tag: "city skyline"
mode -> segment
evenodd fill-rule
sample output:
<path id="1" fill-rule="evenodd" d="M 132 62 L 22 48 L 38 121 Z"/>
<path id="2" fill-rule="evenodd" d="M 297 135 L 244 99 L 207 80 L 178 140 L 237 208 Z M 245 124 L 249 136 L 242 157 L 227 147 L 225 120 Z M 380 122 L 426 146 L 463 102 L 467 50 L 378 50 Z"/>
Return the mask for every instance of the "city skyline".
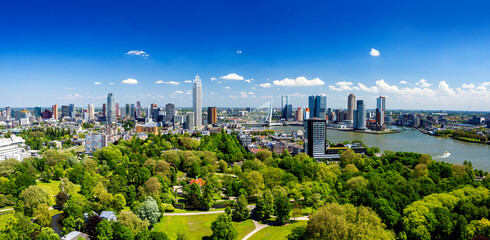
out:
<path id="1" fill-rule="evenodd" d="M 490 74 L 487 57 L 490 53 L 488 44 L 490 23 L 485 11 L 490 5 L 484 1 L 477 1 L 470 5 L 444 2 L 443 10 L 439 1 L 424 3 L 424 8 L 417 7 L 418 1 L 403 6 L 390 2 L 368 4 L 361 1 L 353 3 L 300 3 L 293 1 L 283 1 L 279 3 L 261 3 L 259 11 L 256 1 L 242 4 L 223 2 L 202 3 L 197 1 L 184 6 L 178 3 L 150 3 L 136 12 L 131 4 L 119 3 L 116 9 L 109 1 L 94 8 L 88 3 L 73 10 L 69 3 L 50 6 L 34 1 L 29 4 L 9 2 L 4 5 L 0 20 L 9 24 L 0 26 L 4 34 L 0 40 L 0 82 L 10 90 L 1 93 L 0 105 L 16 107 L 63 105 L 73 103 L 77 106 L 100 105 L 105 101 L 107 92 L 115 93 L 120 103 L 140 101 L 145 105 L 155 102 L 160 105 L 171 102 L 179 106 L 192 106 L 192 76 L 199 74 L 203 81 L 202 106 L 239 107 L 259 106 L 273 96 L 274 107 L 278 107 L 281 95 L 290 95 L 292 106 L 303 106 L 309 95 L 327 95 L 331 108 L 343 108 L 346 94 L 353 93 L 360 99 L 370 99 L 379 95 L 386 96 L 392 109 L 434 109 L 490 111 Z M 126 17 L 126 12 L 131 12 L 131 18 Z"/>

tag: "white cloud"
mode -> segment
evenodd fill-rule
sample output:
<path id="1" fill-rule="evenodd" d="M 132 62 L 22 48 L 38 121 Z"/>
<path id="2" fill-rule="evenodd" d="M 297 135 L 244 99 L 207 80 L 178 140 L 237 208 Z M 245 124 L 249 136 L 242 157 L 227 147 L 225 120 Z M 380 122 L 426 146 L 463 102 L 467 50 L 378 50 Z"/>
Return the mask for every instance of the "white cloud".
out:
<path id="1" fill-rule="evenodd" d="M 162 84 L 164 82 L 162 80 L 159 80 L 155 81 L 155 84 Z"/>
<path id="2" fill-rule="evenodd" d="M 62 97 L 58 97 L 58 99 L 81 99 L 85 97 L 77 93 L 74 94 L 72 94 L 66 95 Z"/>
<path id="3" fill-rule="evenodd" d="M 241 54 L 243 52 L 240 50 L 235 51 L 238 53 L 236 54 Z"/>
<path id="4" fill-rule="evenodd" d="M 236 100 L 236 99 L 241 98 L 247 98 L 251 97 L 255 98 L 254 93 L 252 92 L 247 92 L 249 93 L 242 91 L 237 94 L 239 95 L 229 95 L 229 97 Z"/>
<path id="5" fill-rule="evenodd" d="M 179 82 L 173 81 L 169 81 L 167 82 L 163 82 L 163 84 L 173 85 L 176 86 L 180 84 Z"/>
<path id="6" fill-rule="evenodd" d="M 184 83 L 192 83 L 192 81 L 190 80 L 185 80 Z"/>
<path id="7" fill-rule="evenodd" d="M 217 80 L 217 78 L 215 77 L 211 77 L 210 80 L 213 81 Z"/>
<path id="8" fill-rule="evenodd" d="M 455 96 L 456 94 L 453 89 L 449 87 L 449 86 L 445 81 L 441 81 L 438 86 L 437 92 L 442 95 L 444 95 Z"/>
<path id="9" fill-rule="evenodd" d="M 172 99 L 173 97 L 174 99 L 177 95 L 185 93 L 183 91 L 179 90 L 175 91 L 171 94 Z"/>
<path id="10" fill-rule="evenodd" d="M 420 79 L 419 81 L 415 83 L 418 87 L 419 86 L 423 88 L 427 88 L 433 85 L 429 83 L 428 84 L 427 80 L 424 79 Z"/>
<path id="11" fill-rule="evenodd" d="M 360 88 L 356 86 L 352 87 L 350 87 L 354 84 L 352 82 L 340 81 L 342 82 L 338 82 L 334 84 L 338 86 L 338 87 L 331 85 L 329 85 L 329 89 L 335 91 L 347 91 L 356 90 L 360 90 Z"/>
<path id="12" fill-rule="evenodd" d="M 220 77 L 220 79 L 229 80 L 244 80 L 244 77 L 236 74 L 234 73 L 230 73 L 230 74 L 223 76 Z"/>
<path id="13" fill-rule="evenodd" d="M 225 89 L 230 89 L 230 87 L 228 86 L 226 86 Z"/>
<path id="14" fill-rule="evenodd" d="M 402 84 L 408 84 L 408 82 L 407 81 L 403 81 L 403 80 L 399 82 Z"/>
<path id="15" fill-rule="evenodd" d="M 111 85 L 111 86 L 115 84 L 112 82 L 108 84 Z"/>
<path id="16" fill-rule="evenodd" d="M 174 92 L 174 93 L 178 94 L 182 94 L 184 92 L 179 90 Z"/>
<path id="17" fill-rule="evenodd" d="M 245 81 L 245 82 L 250 83 L 252 82 L 250 81 L 252 80 L 248 79 L 246 80 Z"/>
<path id="18" fill-rule="evenodd" d="M 468 89 L 466 88 L 471 88 L 471 89 L 475 88 L 475 85 L 472 83 L 468 84 L 464 84 L 463 83 L 462 88 Z"/>
<path id="19" fill-rule="evenodd" d="M 131 50 L 126 53 L 124 54 L 128 55 L 137 56 L 147 57 L 151 56 L 144 51 L 135 50 Z"/>
<path id="20" fill-rule="evenodd" d="M 95 81 L 97 82 L 94 82 L 95 85 L 101 85 L 102 83 Z"/>
<path id="21" fill-rule="evenodd" d="M 250 91 L 247 93 L 250 95 L 254 95 L 254 93 Z"/>
<path id="22" fill-rule="evenodd" d="M 68 90 L 74 90 L 74 88 L 72 87 L 66 87 L 63 89 Z"/>
<path id="23" fill-rule="evenodd" d="M 490 86 L 490 82 L 484 82 L 480 84 L 483 86 Z"/>
<path id="24" fill-rule="evenodd" d="M 370 55 L 373 56 L 379 56 L 380 54 L 380 53 L 377 49 L 371 48 Z"/>
<path id="25" fill-rule="evenodd" d="M 262 83 L 264 84 L 259 84 L 260 87 L 265 88 L 270 88 L 272 85 L 269 83 Z"/>
<path id="26" fill-rule="evenodd" d="M 315 78 L 311 80 L 305 79 L 307 78 L 302 76 L 300 77 L 295 78 L 297 79 L 292 79 L 286 78 L 282 80 L 277 80 L 273 81 L 273 84 L 277 86 L 318 86 L 326 84 L 321 80 L 319 78 Z"/>
<path id="27" fill-rule="evenodd" d="M 128 79 L 122 81 L 123 84 L 132 84 L 130 85 L 138 84 L 138 81 L 135 79 L 128 78 Z"/>
<path id="28" fill-rule="evenodd" d="M 288 95 L 294 97 L 299 98 L 306 98 L 306 95 L 305 94 L 295 93 L 294 94 L 290 94 Z"/>
<path id="29" fill-rule="evenodd" d="M 368 87 L 361 83 L 358 83 L 358 85 L 361 91 L 369 92 L 373 93 L 377 93 L 378 92 L 378 88 L 374 86 L 372 87 Z"/>

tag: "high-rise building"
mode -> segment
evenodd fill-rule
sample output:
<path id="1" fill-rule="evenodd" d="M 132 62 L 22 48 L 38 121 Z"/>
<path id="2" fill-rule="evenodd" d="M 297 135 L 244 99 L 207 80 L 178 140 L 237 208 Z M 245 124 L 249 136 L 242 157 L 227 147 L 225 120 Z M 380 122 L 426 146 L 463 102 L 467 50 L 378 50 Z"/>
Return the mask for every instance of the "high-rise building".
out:
<path id="1" fill-rule="evenodd" d="M 52 112 L 50 110 L 46 109 L 45 108 L 45 112 L 44 110 L 41 114 L 42 119 L 51 119 L 52 117 Z"/>
<path id="2" fill-rule="evenodd" d="M 170 124 L 173 125 L 175 121 L 175 105 L 171 103 L 167 103 L 165 109 L 165 122 Z"/>
<path id="3" fill-rule="evenodd" d="M 186 129 L 191 130 L 193 130 L 195 126 L 194 127 L 195 116 L 194 118 L 194 113 L 192 112 L 188 112 L 186 116 Z"/>
<path id="4" fill-rule="evenodd" d="M 120 117 L 120 114 L 119 103 L 115 103 L 115 108 L 116 118 Z"/>
<path id="5" fill-rule="evenodd" d="M 53 119 L 58 119 L 58 105 L 53 105 L 52 108 L 52 113 Z"/>
<path id="6" fill-rule="evenodd" d="M 141 102 L 139 101 L 137 101 L 136 108 L 136 117 L 141 117 Z"/>
<path id="7" fill-rule="evenodd" d="M 376 121 L 377 125 L 382 126 L 385 124 L 384 117 L 385 119 L 386 98 L 381 96 L 380 95 L 377 99 L 376 119 Z"/>
<path id="8" fill-rule="evenodd" d="M 356 110 L 356 96 L 354 94 L 350 94 L 348 97 L 348 115 L 346 120 L 351 121 L 355 120 L 354 119 L 354 110 Z"/>
<path id="9" fill-rule="evenodd" d="M 289 121 L 293 117 L 292 110 L 292 106 L 289 102 L 289 97 L 287 94 L 286 96 L 282 96 L 281 101 L 281 116 L 284 120 Z"/>
<path id="10" fill-rule="evenodd" d="M 354 110 L 354 123 L 353 125 L 354 129 L 359 130 L 365 130 L 366 128 L 366 121 L 365 117 L 366 115 L 365 106 L 363 100 L 357 100 L 357 108 L 358 109 Z"/>
<path id="11" fill-rule="evenodd" d="M 208 124 L 216 124 L 217 122 L 217 108 L 215 107 L 208 107 L 207 114 L 208 115 L 207 118 L 208 118 L 207 121 Z"/>
<path id="12" fill-rule="evenodd" d="M 151 106 L 147 106 L 146 109 L 146 118 L 151 119 L 152 117 L 152 110 Z"/>
<path id="13" fill-rule="evenodd" d="M 70 104 L 69 107 L 69 117 L 73 119 L 75 118 L 76 114 L 76 108 L 74 104 Z"/>
<path id="14" fill-rule="evenodd" d="M 135 104 L 130 104 L 130 117 L 132 117 L 132 118 L 136 117 L 136 111 Z"/>
<path id="15" fill-rule="evenodd" d="M 6 116 L 11 117 L 12 117 L 12 112 L 10 107 L 6 107 L 5 109 L 6 113 Z"/>
<path id="16" fill-rule="evenodd" d="M 308 120 L 310 117 L 310 109 L 308 108 L 306 108 L 304 114 L 304 120 Z"/>
<path id="17" fill-rule="evenodd" d="M 61 116 L 62 118 L 67 117 L 71 116 L 70 115 L 70 109 L 68 105 L 63 105 L 62 108 L 62 116 Z"/>
<path id="18" fill-rule="evenodd" d="M 88 114 L 88 120 L 91 121 L 95 119 L 95 109 L 93 104 L 88 104 L 87 112 Z"/>
<path id="19" fill-rule="evenodd" d="M 296 121 L 303 121 L 303 109 L 302 111 L 301 107 L 298 107 L 296 114 Z"/>
<path id="20" fill-rule="evenodd" d="M 322 159 L 326 158 L 326 150 L 327 144 L 326 137 L 327 139 L 326 124 L 326 120 L 318 118 L 311 118 L 304 122 L 304 126 L 305 130 L 304 132 L 305 136 L 305 152 L 311 157 L 317 159 Z"/>
<path id="21" fill-rule="evenodd" d="M 42 112 L 42 111 L 41 107 L 38 106 L 34 108 L 34 116 L 36 117 L 40 117 Z"/>
<path id="22" fill-rule="evenodd" d="M 85 135 L 85 153 L 88 154 L 89 154 L 97 150 L 108 146 L 108 137 L 107 135 L 91 133 L 89 133 Z"/>
<path id="23" fill-rule="evenodd" d="M 109 93 L 107 99 L 107 123 L 110 124 L 115 123 L 116 121 L 115 104 L 114 94 L 113 93 Z"/>
<path id="24" fill-rule="evenodd" d="M 309 96 L 309 104 L 310 114 L 310 118 L 316 118 L 325 119 L 327 106 L 327 96 L 318 95 L 316 96 Z"/>
<path id="25" fill-rule="evenodd" d="M 198 127 L 202 126 L 202 82 L 199 76 L 197 74 L 193 82 L 193 111 L 195 120 L 194 123 L 194 127 Z"/>
<path id="26" fill-rule="evenodd" d="M 107 116 L 107 106 L 105 102 L 102 107 L 102 116 L 105 117 Z"/>

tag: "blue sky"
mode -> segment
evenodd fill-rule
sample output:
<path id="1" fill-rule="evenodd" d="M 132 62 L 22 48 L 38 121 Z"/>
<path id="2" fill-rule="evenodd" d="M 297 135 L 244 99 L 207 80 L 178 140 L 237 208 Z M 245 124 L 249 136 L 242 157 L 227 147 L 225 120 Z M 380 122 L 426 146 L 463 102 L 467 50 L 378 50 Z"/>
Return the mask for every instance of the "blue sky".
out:
<path id="1" fill-rule="evenodd" d="M 273 95 L 275 106 L 279 106 L 281 95 L 290 94 L 293 107 L 307 106 L 307 95 L 327 94 L 329 108 L 346 108 L 348 94 L 353 93 L 365 102 L 368 108 L 374 108 L 376 95 L 386 96 L 388 109 L 433 109 L 490 111 L 490 3 L 486 1 L 470 1 L 463 5 L 459 1 L 210 1 L 6 1 L 0 9 L 0 105 L 13 107 L 75 103 L 82 107 L 90 103 L 102 105 L 108 93 L 113 92 L 119 104 L 134 103 L 139 99 L 144 106 L 156 101 L 160 106 L 170 102 L 182 107 L 191 106 L 191 84 L 186 82 L 199 74 L 203 80 L 203 106 L 259 106 Z M 123 84 L 126 79 L 135 79 L 138 84 Z"/>

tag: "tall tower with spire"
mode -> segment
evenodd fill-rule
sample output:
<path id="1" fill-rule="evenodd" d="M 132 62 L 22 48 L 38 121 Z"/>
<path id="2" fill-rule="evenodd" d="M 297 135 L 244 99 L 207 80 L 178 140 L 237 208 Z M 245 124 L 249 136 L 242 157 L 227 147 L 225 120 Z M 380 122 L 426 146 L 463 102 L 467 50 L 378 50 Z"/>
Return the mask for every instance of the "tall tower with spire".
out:
<path id="1" fill-rule="evenodd" d="M 194 122 L 194 127 L 198 127 L 202 126 L 202 82 L 199 76 L 197 74 L 193 82 L 193 102 Z"/>

